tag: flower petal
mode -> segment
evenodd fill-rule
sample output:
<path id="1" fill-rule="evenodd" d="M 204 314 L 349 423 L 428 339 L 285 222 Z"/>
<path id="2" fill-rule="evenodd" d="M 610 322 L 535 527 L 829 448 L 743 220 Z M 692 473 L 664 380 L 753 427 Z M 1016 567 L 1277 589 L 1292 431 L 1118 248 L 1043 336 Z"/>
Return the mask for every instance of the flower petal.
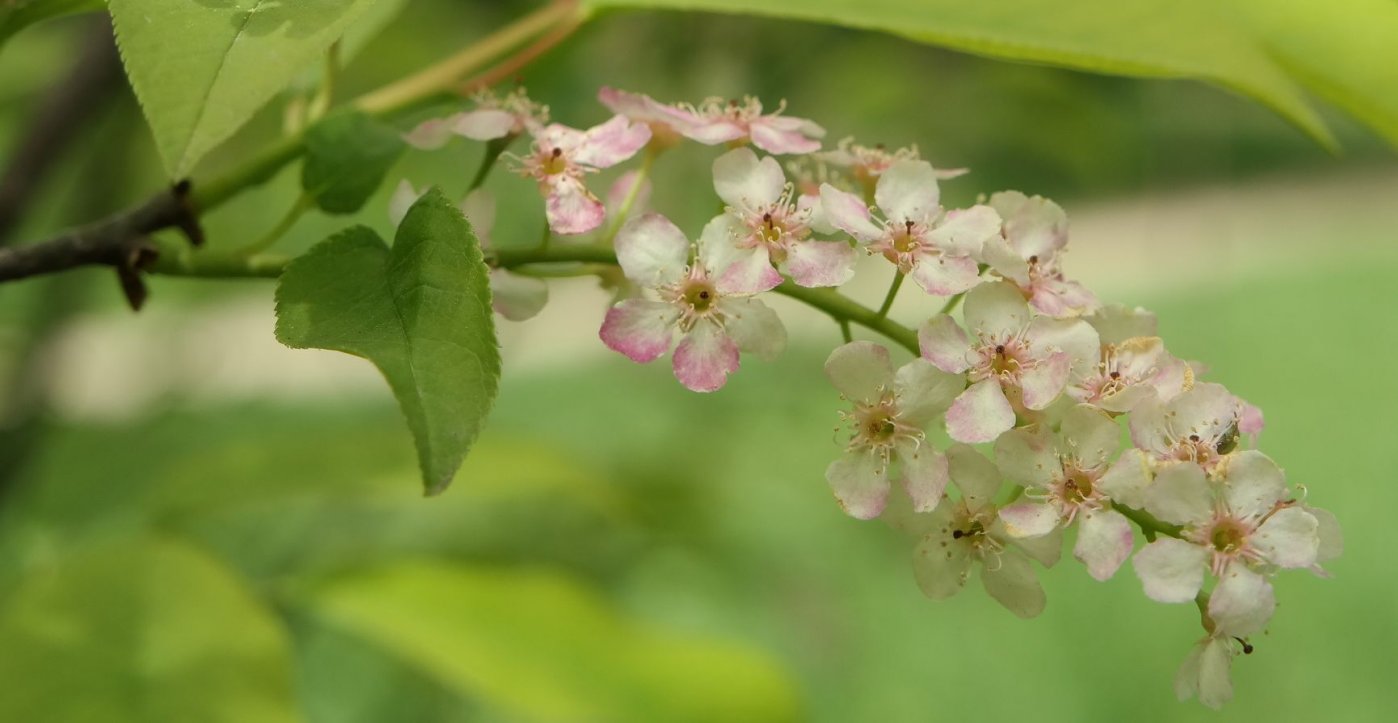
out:
<path id="1" fill-rule="evenodd" d="M 605 203 L 609 216 L 614 217 L 622 211 L 629 197 L 631 202 L 628 214 L 642 212 L 649 206 L 649 202 L 652 191 L 652 185 L 649 179 L 643 178 L 638 170 L 629 170 L 617 178 L 609 188 L 606 197 Z"/>
<path id="2" fill-rule="evenodd" d="M 1181 603 L 1193 600 L 1203 583 L 1205 568 L 1209 552 L 1203 548 L 1175 538 L 1161 536 L 1137 552 L 1133 560 L 1133 566 L 1144 587 L 1145 594 L 1153 600 L 1168 603 Z"/>
<path id="3" fill-rule="evenodd" d="M 1103 306 L 1084 318 L 1098 331 L 1102 344 L 1118 344 L 1133 337 L 1154 337 L 1158 335 L 1158 321 L 1155 314 L 1141 307 L 1130 308 L 1116 303 Z"/>
<path id="4" fill-rule="evenodd" d="M 677 127 L 681 134 L 690 139 L 705 145 L 716 145 L 745 139 L 747 135 L 747 129 L 745 125 L 724 118 L 710 119 L 696 118 L 694 121 Z"/>
<path id="5" fill-rule="evenodd" d="M 401 224 L 411 206 L 422 196 L 424 192 L 419 192 L 407 179 L 400 181 L 390 199 L 388 210 L 391 223 L 396 227 Z"/>
<path id="6" fill-rule="evenodd" d="M 916 261 L 909 277 L 928 293 L 940 296 L 949 296 L 967 291 L 978 285 L 981 281 L 979 268 L 972 258 L 965 256 L 949 256 L 937 253 L 924 253 L 915 257 Z"/>
<path id="7" fill-rule="evenodd" d="M 923 426 L 946 410 L 955 398 L 965 388 L 965 378 L 961 375 L 948 373 L 938 369 L 925 359 L 915 358 L 898 369 L 895 375 L 893 386 L 902 420 L 919 427 Z"/>
<path id="8" fill-rule="evenodd" d="M 1039 615 L 1045 607 L 1046 597 L 1035 572 L 1028 558 L 1018 551 L 1011 548 L 1000 553 L 998 566 L 983 565 L 981 578 L 986 592 L 1006 608 L 1019 617 L 1027 619 Z"/>
<path id="9" fill-rule="evenodd" d="M 451 122 L 451 131 L 459 135 L 478 141 L 486 141 L 504 137 L 511 134 L 515 127 L 517 119 L 515 115 L 501 109 L 484 108 L 456 115 Z"/>
<path id="10" fill-rule="evenodd" d="M 989 206 L 977 205 L 969 208 L 949 211 L 931 232 L 931 238 L 941 248 L 949 252 L 961 255 L 979 255 L 986 241 L 1000 235 L 1001 219 L 997 212 Z"/>
<path id="11" fill-rule="evenodd" d="M 1337 519 L 1334 514 L 1327 510 L 1313 507 L 1305 507 L 1318 522 L 1317 532 L 1319 540 L 1319 544 L 1316 562 L 1320 564 L 1339 557 L 1343 554 L 1343 539 L 1342 530 Z"/>
<path id="12" fill-rule="evenodd" d="M 658 288 L 678 283 L 685 277 L 689 259 L 690 243 L 681 230 L 661 214 L 652 213 L 636 217 L 622 226 L 615 239 L 615 244 L 618 262 L 627 278 L 643 287 Z"/>
<path id="13" fill-rule="evenodd" d="M 1134 543 L 1132 528 L 1128 520 L 1117 511 L 1108 509 L 1088 512 L 1081 517 L 1073 556 L 1086 565 L 1090 576 L 1099 581 L 1104 581 L 1112 577 L 1124 561 L 1130 556 Z"/>
<path id="14" fill-rule="evenodd" d="M 564 235 L 585 233 L 599 227 L 605 218 L 605 210 L 602 204 L 578 179 L 570 177 L 562 177 L 549 183 L 546 201 L 546 214 L 549 225 L 553 232 Z"/>
<path id="15" fill-rule="evenodd" d="M 1210 637 L 1193 648 L 1177 672 L 1175 680 L 1175 689 L 1178 699 L 1182 701 L 1198 696 L 1199 702 L 1217 711 L 1232 698 L 1232 689 L 1229 675 L 1233 656 L 1229 641 L 1216 637 Z"/>
<path id="16" fill-rule="evenodd" d="M 1125 451 L 1097 482 L 1095 487 L 1113 500 L 1132 507 L 1142 507 L 1144 503 L 1144 492 L 1151 480 L 1151 468 L 1147 457 L 1141 450 L 1131 449 Z"/>
<path id="17" fill-rule="evenodd" d="M 1084 467 L 1098 467 L 1106 464 L 1122 446 L 1122 430 L 1112 418 L 1091 405 L 1077 405 L 1064 413 L 1060 426 L 1058 450 L 1063 454 L 1072 454 Z"/>
<path id="18" fill-rule="evenodd" d="M 934 600 L 948 599 L 961 590 L 967 580 L 971 561 L 969 546 L 952 539 L 950 529 L 939 529 L 924 536 L 913 552 L 913 573 L 918 586 L 927 597 Z M 950 515 L 943 517 L 949 525 Z M 943 507 L 933 514 L 938 515 Z"/>
<path id="19" fill-rule="evenodd" d="M 1093 327 L 1081 319 L 1054 319 L 1038 317 L 1030 325 L 1027 337 L 1030 348 L 1038 355 L 1044 355 L 1054 351 L 1061 351 L 1069 356 L 1073 369 L 1081 375 L 1097 368 L 1101 358 L 1101 343 L 1097 333 Z"/>
<path id="20" fill-rule="evenodd" d="M 1019 191 L 1006 191 L 993 194 L 988 203 L 996 209 L 1004 220 L 1004 235 L 1023 259 L 1035 255 L 1045 260 L 1067 244 L 1067 217 L 1060 206 L 1041 196 L 1027 197 Z"/>
<path id="21" fill-rule="evenodd" d="M 701 321 L 693 327 L 676 348 L 673 357 L 673 368 L 676 378 L 688 389 L 698 392 L 711 392 L 720 389 L 726 382 L 727 376 L 739 368 L 739 349 L 732 339 L 714 323 Z"/>
<path id="22" fill-rule="evenodd" d="M 1283 568 L 1308 568 L 1318 561 L 1321 540 L 1319 532 L 1320 524 L 1316 516 L 1302 507 L 1287 507 L 1272 514 L 1257 530 L 1251 538 L 1252 544 L 1260 550 L 1271 563 Z"/>
<path id="23" fill-rule="evenodd" d="M 924 441 L 920 443 L 903 442 L 898 445 L 897 450 L 901 466 L 903 484 L 913 506 L 914 512 L 925 513 L 933 511 L 942 499 L 949 480 L 949 464 L 947 458 L 931 445 Z"/>
<path id="24" fill-rule="evenodd" d="M 713 177 L 715 190 L 721 199 L 731 208 L 742 211 L 751 211 L 771 206 L 780 199 L 784 191 L 786 180 L 780 165 L 774 158 L 766 157 L 760 160 L 751 149 L 743 147 L 728 152 L 713 161 Z"/>
<path id="25" fill-rule="evenodd" d="M 786 269 L 797 285 L 808 287 L 829 287 L 842 285 L 853 277 L 856 257 L 854 248 L 845 241 L 812 241 L 792 243 L 787 250 Z"/>
<path id="26" fill-rule="evenodd" d="M 998 467 L 1011 482 L 1034 488 L 1046 488 L 1062 474 L 1062 467 L 1050 434 L 1041 426 L 1013 429 L 1001 435 L 995 442 L 995 459 Z"/>
<path id="27" fill-rule="evenodd" d="M 887 466 L 879 456 L 869 451 L 849 451 L 828 466 L 826 473 L 826 478 L 837 500 L 846 513 L 857 519 L 872 519 L 878 517 L 886 503 L 890 487 Z"/>
<path id="28" fill-rule="evenodd" d="M 942 370 L 953 373 L 963 373 L 970 367 L 969 356 L 972 347 L 965 331 L 948 314 L 938 314 L 920 326 L 918 332 L 919 345 L 922 358 L 926 359 Z"/>
<path id="29" fill-rule="evenodd" d="M 1025 370 L 1020 376 L 1019 380 L 1023 403 L 1029 410 L 1040 410 L 1046 408 L 1062 394 L 1071 372 L 1072 361 L 1068 354 L 1059 352 L 1051 354 L 1037 365 Z"/>
<path id="30" fill-rule="evenodd" d="M 1230 509 L 1237 515 L 1258 517 L 1271 511 L 1287 494 L 1285 475 L 1272 459 L 1257 450 L 1246 450 L 1227 457 L 1223 487 L 1224 497 Z"/>
<path id="31" fill-rule="evenodd" d="M 481 246 L 487 248 L 493 245 L 490 235 L 495 223 L 496 211 L 495 199 L 489 190 L 482 188 L 478 188 L 468 193 L 460 204 L 460 208 L 470 223 L 472 230 Z"/>
<path id="32" fill-rule="evenodd" d="M 994 335 L 1018 333 L 1029 324 L 1030 312 L 1023 296 L 1014 285 L 1004 282 L 992 282 L 979 284 L 967 294 L 964 304 L 964 317 L 967 329 L 975 333 Z"/>
<path id="33" fill-rule="evenodd" d="M 1215 634 L 1243 637 L 1260 632 L 1271 618 L 1275 609 L 1275 599 L 1272 586 L 1263 576 L 1249 569 L 1241 563 L 1235 563 L 1228 566 L 1219 582 L 1210 594 L 1208 609 L 1209 617 L 1216 623 Z"/>
<path id="34" fill-rule="evenodd" d="M 1198 524 L 1211 519 L 1213 512 L 1213 494 L 1202 468 L 1191 462 L 1179 462 L 1168 466 L 1159 472 L 1152 483 L 1144 491 L 1144 505 L 1146 510 L 1158 518 L 1168 523 L 1185 525 Z"/>
<path id="35" fill-rule="evenodd" d="M 821 204 L 826 218 L 833 226 L 849 234 L 861 242 L 868 243 L 883 237 L 883 231 L 871 221 L 868 207 L 857 195 L 836 188 L 826 183 L 821 185 L 820 194 Z"/>
<path id="36" fill-rule="evenodd" d="M 1059 510 L 1051 504 L 1039 502 L 1018 502 L 999 509 L 999 515 L 1005 526 L 1007 534 L 1015 538 L 1038 537 L 1048 534 L 1057 528 L 1060 521 Z"/>
<path id="37" fill-rule="evenodd" d="M 511 273 L 503 269 L 492 269 L 489 276 L 492 295 L 492 308 L 504 318 L 513 321 L 523 321 L 531 318 L 538 314 L 546 304 L 548 299 L 548 284 L 542 279 L 529 277 Z"/>
<path id="38" fill-rule="evenodd" d="M 724 317 L 724 328 L 741 351 L 753 353 L 764 361 L 773 361 L 785 350 L 787 339 L 786 330 L 779 316 L 765 304 L 755 299 L 727 297 L 718 301 L 718 307 Z"/>
<path id="39" fill-rule="evenodd" d="M 645 299 L 625 299 L 608 310 L 599 334 L 605 345 L 639 363 L 650 362 L 662 355 L 670 348 L 673 334 L 672 330 L 679 317 L 679 311 L 673 305 Z"/>
<path id="40" fill-rule="evenodd" d="M 1044 535 L 1037 537 L 1022 538 L 1015 540 L 1015 544 L 1028 555 L 1046 568 L 1051 568 L 1060 560 L 1063 543 L 1063 529 L 1059 527 Z M 997 525 L 1003 527 L 1004 522 L 998 521 L 992 525 L 992 529 Z"/>
<path id="41" fill-rule="evenodd" d="M 875 202 L 889 223 L 900 224 L 906 221 L 922 222 L 937 213 L 940 194 L 935 172 L 928 162 L 914 160 L 902 160 L 893 164 L 880 176 L 875 188 Z"/>
<path id="42" fill-rule="evenodd" d="M 459 118 L 458 114 L 443 118 L 436 118 L 425 120 L 409 131 L 401 136 L 408 145 L 421 150 L 436 150 L 446 145 L 453 135 L 453 126 Z"/>
<path id="43" fill-rule="evenodd" d="M 827 377 L 844 398 L 853 402 L 869 402 L 877 399 L 882 390 L 890 386 L 894 376 L 891 360 L 887 349 L 875 343 L 866 341 L 854 341 L 836 348 L 825 362 L 824 369 Z"/>
<path id="44" fill-rule="evenodd" d="M 807 137 L 802 131 L 782 128 L 783 124 L 769 122 L 782 119 L 778 117 L 764 117 L 753 120 L 749 125 L 750 140 L 756 147 L 773 154 L 802 154 L 811 153 L 820 149 L 821 145 L 819 140 Z"/>
<path id="45" fill-rule="evenodd" d="M 972 447 L 962 444 L 954 444 L 947 451 L 950 478 L 961 493 L 963 502 L 970 511 L 975 512 L 985 508 L 993 503 L 993 499 L 1001 487 L 1002 477 L 999 471 L 992 462 Z"/>
<path id="46" fill-rule="evenodd" d="M 956 441 L 970 443 L 981 443 L 994 441 L 1000 434 L 1012 428 L 1015 423 L 1015 414 L 998 381 L 992 378 L 975 383 L 957 397 L 947 413 L 946 423 L 948 434 Z"/>
<path id="47" fill-rule="evenodd" d="M 651 137 L 651 130 L 647 124 L 633 122 L 624 116 L 618 115 L 601 124 L 589 129 L 584 133 L 583 139 L 569 156 L 578 163 L 598 168 L 608 168 L 632 157 L 648 143 Z"/>

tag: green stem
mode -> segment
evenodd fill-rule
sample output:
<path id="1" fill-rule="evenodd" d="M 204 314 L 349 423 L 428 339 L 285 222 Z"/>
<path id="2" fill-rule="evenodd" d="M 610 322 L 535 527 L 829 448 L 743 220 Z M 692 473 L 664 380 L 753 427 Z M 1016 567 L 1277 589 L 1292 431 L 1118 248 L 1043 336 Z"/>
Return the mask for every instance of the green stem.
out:
<path id="1" fill-rule="evenodd" d="M 328 48 L 324 66 L 321 85 L 308 107 L 307 118 L 313 123 L 323 117 L 330 107 L 332 103 L 340 65 L 340 41 L 336 41 Z"/>
<path id="2" fill-rule="evenodd" d="M 949 298 L 940 311 L 939 314 L 950 314 L 956 307 L 965 295 L 965 292 L 960 292 Z"/>
<path id="3" fill-rule="evenodd" d="M 843 340 L 846 344 L 854 342 L 853 341 L 852 329 L 848 320 L 842 319 L 836 319 L 837 323 L 839 326 Z"/>
<path id="4" fill-rule="evenodd" d="M 614 217 L 604 235 L 601 243 L 608 246 L 612 245 L 618 232 L 628 217 L 639 195 L 649 176 L 658 152 L 648 149 L 644 156 L 642 164 L 638 170 L 632 184 L 618 209 L 614 212 Z"/>
<path id="5" fill-rule="evenodd" d="M 247 257 L 252 256 L 266 250 L 271 247 L 290 230 L 306 211 L 313 207 L 313 200 L 309 194 L 303 193 L 298 197 L 293 205 L 278 223 L 261 239 L 242 248 L 235 252 L 236 255 Z"/>
<path id="6" fill-rule="evenodd" d="M 499 158 L 514 140 L 516 136 L 511 135 L 506 136 L 488 141 L 482 161 L 467 190 L 468 193 L 477 189 L 482 186 L 495 166 Z"/>
<path id="7" fill-rule="evenodd" d="M 883 302 L 876 313 L 881 317 L 886 317 L 892 306 L 904 280 L 905 276 L 901 270 L 897 270 Z"/>
<path id="8" fill-rule="evenodd" d="M 1182 533 L 1182 526 L 1172 525 L 1161 521 L 1146 511 L 1137 509 L 1114 503 L 1112 507 L 1139 527 L 1148 541 L 1154 541 L 1159 534 L 1179 538 Z"/>

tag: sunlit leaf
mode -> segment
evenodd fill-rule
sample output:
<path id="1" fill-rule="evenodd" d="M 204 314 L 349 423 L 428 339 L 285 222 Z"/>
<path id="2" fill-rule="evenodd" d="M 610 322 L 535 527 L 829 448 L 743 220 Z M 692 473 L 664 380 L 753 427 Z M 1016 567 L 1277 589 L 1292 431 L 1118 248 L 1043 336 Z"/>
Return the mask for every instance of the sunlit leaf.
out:
<path id="1" fill-rule="evenodd" d="M 430 495 L 446 488 L 482 426 L 497 393 L 500 359 L 491 308 L 487 271 L 477 239 L 457 206 L 435 189 L 414 204 L 400 226 L 392 250 L 370 229 L 356 226 L 321 243 L 290 264 L 277 286 L 277 338 L 289 347 L 340 350 L 372 361 L 383 373 L 400 404 L 415 440 L 424 483 Z"/>

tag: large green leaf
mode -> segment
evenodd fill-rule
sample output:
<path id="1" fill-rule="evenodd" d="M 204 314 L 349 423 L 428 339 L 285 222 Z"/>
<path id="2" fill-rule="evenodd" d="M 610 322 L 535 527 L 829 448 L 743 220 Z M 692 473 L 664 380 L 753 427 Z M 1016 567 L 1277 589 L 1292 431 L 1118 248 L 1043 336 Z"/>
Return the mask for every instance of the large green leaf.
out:
<path id="1" fill-rule="evenodd" d="M 104 6 L 103 0 L 0 0 L 0 47 L 4 44 L 10 37 L 29 26 L 42 21 L 63 16 L 101 10 Z"/>
<path id="2" fill-rule="evenodd" d="M 1236 25 L 1207 0 L 998 0 L 983 2 L 966 0 L 656 0 L 584 0 L 593 9 L 629 7 L 759 14 L 882 31 L 923 42 L 995 58 L 1053 64 L 1099 73 L 1134 76 L 1195 78 L 1223 86 L 1266 104 L 1327 145 L 1334 145 L 1329 131 L 1289 77 L 1270 56 L 1261 39 Z"/>
<path id="3" fill-rule="evenodd" d="M 375 0 L 110 0 L 109 4 L 126 70 L 151 126 L 168 172 L 182 178 L 211 149 L 226 139 L 302 70 L 322 57 L 324 52 Z"/>
<path id="4" fill-rule="evenodd" d="M 664 633 L 622 618 L 593 593 L 557 574 L 480 569 L 441 563 L 415 563 L 344 577 L 311 594 L 306 603 L 322 617 L 412 664 L 462 695 L 494 705 L 509 719 L 547 721 L 783 721 L 797 718 L 797 706 L 789 679 L 764 656 L 742 646 Z"/>
<path id="5" fill-rule="evenodd" d="M 333 113 L 310 128 L 305 136 L 306 156 L 303 167 L 302 187 L 321 209 L 331 213 L 346 214 L 358 211 L 379 187 L 390 168 L 407 146 L 397 130 L 358 111 L 347 109 Z"/>
<path id="6" fill-rule="evenodd" d="M 0 720 L 30 723 L 162 723 L 170 721 L 198 721 L 204 723 L 292 723 L 298 720 L 291 688 L 291 661 L 285 634 L 271 615 L 224 568 L 190 547 L 158 539 L 136 540 L 94 547 L 51 568 L 34 570 L 7 596 L 0 611 L 0 678 L 7 682 L 0 698 Z"/>
<path id="7" fill-rule="evenodd" d="M 368 359 L 383 373 L 403 409 L 415 440 L 424 483 L 430 495 L 445 489 L 480 430 L 497 394 L 500 360 L 490 303 L 488 274 L 477 239 L 459 209 L 435 188 L 417 201 L 400 225 L 391 251 L 371 229 L 356 226 L 321 243 L 289 265 L 277 286 L 277 338 L 289 347 L 338 350 Z"/>

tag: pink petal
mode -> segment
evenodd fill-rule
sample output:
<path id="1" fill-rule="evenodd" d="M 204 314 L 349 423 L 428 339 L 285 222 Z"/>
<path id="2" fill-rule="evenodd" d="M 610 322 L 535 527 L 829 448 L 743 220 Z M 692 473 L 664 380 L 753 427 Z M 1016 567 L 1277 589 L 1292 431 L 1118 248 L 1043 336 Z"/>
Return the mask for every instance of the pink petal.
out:
<path id="1" fill-rule="evenodd" d="M 664 354 L 669 349 L 672 339 L 672 330 L 679 317 L 679 311 L 672 305 L 661 302 L 643 299 L 627 299 L 609 309 L 599 334 L 605 345 L 637 362 L 644 363 L 652 361 Z"/>
<path id="2" fill-rule="evenodd" d="M 758 209 L 770 206 L 780 199 L 784 191 L 786 181 L 783 171 L 775 159 L 767 156 L 760 160 L 751 149 L 745 147 L 729 151 L 715 160 L 713 164 L 714 187 L 718 195 L 729 207 L 743 211 Z"/>
<path id="3" fill-rule="evenodd" d="M 659 288 L 680 282 L 685 276 L 688 266 L 690 245 L 682 231 L 662 215 L 651 213 L 634 218 L 622 226 L 614 240 L 618 262 L 627 278 L 643 287 Z"/>
<path id="4" fill-rule="evenodd" d="M 1099 304 L 1095 295 L 1077 282 L 1057 279 L 1044 279 L 1031 287 L 1030 303 L 1035 309 L 1044 314 L 1057 317 L 1074 316 L 1089 312 Z"/>
<path id="5" fill-rule="evenodd" d="M 919 327 L 918 334 L 921 356 L 931 362 L 941 370 L 952 373 L 963 373 L 970 367 L 969 356 L 971 349 L 971 344 L 964 330 L 948 314 L 940 314 L 933 317 Z"/>
<path id="6" fill-rule="evenodd" d="M 922 222 L 937 213 L 939 200 L 939 189 L 935 173 L 930 164 L 924 161 L 904 160 L 893 164 L 880 176 L 875 188 L 875 201 L 884 217 L 896 225 L 907 221 Z"/>
<path id="7" fill-rule="evenodd" d="M 1081 319 L 1055 319 L 1040 317 L 1032 321 L 1026 337 L 1030 348 L 1036 355 L 1041 356 L 1056 351 L 1064 352 L 1069 358 L 1070 367 L 1082 375 L 1096 369 L 1100 360 L 1101 343 L 1097 333 L 1093 327 Z"/>
<path id="8" fill-rule="evenodd" d="M 971 386 L 957 398 L 948 411 L 946 423 L 948 433 L 954 440 L 967 443 L 979 443 L 992 442 L 1002 433 L 1012 428 L 1015 422 L 1015 414 L 998 381 L 991 379 L 985 379 Z"/>
<path id="9" fill-rule="evenodd" d="M 1046 503 L 1034 502 L 1019 502 L 1007 506 L 999 510 L 999 515 L 1009 535 L 1016 538 L 1029 537 L 1039 537 L 1047 534 L 1056 529 L 1060 521 L 1060 515 L 1056 507 Z"/>
<path id="10" fill-rule="evenodd" d="M 787 251 L 786 269 L 797 285 L 809 287 L 829 287 L 842 285 L 853 277 L 856 257 L 854 248 L 844 241 L 812 241 L 793 243 Z"/>
<path id="11" fill-rule="evenodd" d="M 634 123 L 624 116 L 615 116 L 606 122 L 587 130 L 582 141 L 570 155 L 575 162 L 598 168 L 608 168 L 632 157 L 649 142 L 651 135 L 650 127 L 643 123 Z"/>
<path id="12" fill-rule="evenodd" d="M 880 457 L 868 451 L 850 451 L 829 465 L 826 472 L 826 478 L 837 500 L 846 513 L 857 519 L 872 519 L 878 517 L 885 507 L 890 487 L 886 465 Z"/>
<path id="13" fill-rule="evenodd" d="M 721 328 L 712 323 L 701 321 L 685 336 L 674 352 L 673 365 L 675 376 L 688 389 L 698 392 L 710 392 L 718 390 L 725 384 L 727 376 L 739 368 L 739 349 Z"/>
<path id="14" fill-rule="evenodd" d="M 877 399 L 882 390 L 887 389 L 892 383 L 894 375 L 891 361 L 887 348 L 875 343 L 866 341 L 854 341 L 836 348 L 825 362 L 824 369 L 827 377 L 844 398 L 853 402 L 868 402 Z"/>
<path id="15" fill-rule="evenodd" d="M 773 154 L 804 154 L 819 150 L 821 146 L 820 140 L 807 137 L 801 130 L 787 130 L 774 123 L 768 118 L 759 118 L 749 124 L 750 141 L 759 148 Z"/>
<path id="16" fill-rule="evenodd" d="M 1074 549 L 1074 557 L 1086 565 L 1090 576 L 1099 581 L 1104 581 L 1112 577 L 1124 561 L 1130 556 L 1134 543 L 1132 528 L 1128 520 L 1117 511 L 1108 509 L 1085 513 L 1080 519 L 1077 540 Z"/>
<path id="17" fill-rule="evenodd" d="M 748 131 L 745 125 L 725 118 L 711 119 L 697 118 L 694 122 L 678 128 L 682 135 L 705 145 L 717 145 L 745 139 Z"/>
<path id="18" fill-rule="evenodd" d="M 549 225 L 553 232 L 560 234 L 579 234 L 588 232 L 600 226 L 605 218 L 605 210 L 601 202 L 578 180 L 567 176 L 549 184 L 546 202 L 546 214 Z"/>
<path id="19" fill-rule="evenodd" d="M 474 140 L 485 141 L 505 137 L 514 131 L 517 121 L 516 115 L 500 109 L 481 109 L 459 114 L 451 125 L 451 130 L 455 133 Z"/>
<path id="20" fill-rule="evenodd" d="M 968 291 L 980 283 L 980 273 L 977 263 L 968 256 L 948 256 L 931 253 L 925 253 L 918 256 L 910 275 L 917 284 L 931 295 L 948 296 Z"/>
<path id="21" fill-rule="evenodd" d="M 1066 353 L 1053 353 L 1037 365 L 1020 374 L 1020 382 L 1023 404 L 1028 408 L 1034 410 L 1044 409 L 1059 397 L 1067 383 L 1071 369 L 1071 359 Z"/>
<path id="22" fill-rule="evenodd" d="M 904 486 L 916 513 L 930 512 L 937 507 L 943 496 L 949 480 L 949 468 L 947 458 L 928 443 L 924 442 L 920 444 L 905 443 L 899 444 L 898 451 Z"/>
<path id="23" fill-rule="evenodd" d="M 721 294 L 753 294 L 767 291 L 781 284 L 782 278 L 779 272 L 772 266 L 767 248 L 763 246 L 756 246 L 746 249 L 735 249 L 727 266 L 720 269 L 715 284 Z"/>
<path id="24" fill-rule="evenodd" d="M 820 192 L 821 205 L 828 220 L 835 227 L 849 234 L 861 242 L 868 243 L 883 237 L 883 231 L 871 222 L 869 209 L 859 197 L 854 194 L 836 188 L 827 183 L 822 185 Z"/>
<path id="25" fill-rule="evenodd" d="M 1161 536 L 1135 554 L 1133 565 L 1148 597 L 1158 602 L 1177 603 L 1192 601 L 1203 584 L 1205 568 L 1209 555 L 1208 551 L 1203 548 L 1175 538 Z"/>

